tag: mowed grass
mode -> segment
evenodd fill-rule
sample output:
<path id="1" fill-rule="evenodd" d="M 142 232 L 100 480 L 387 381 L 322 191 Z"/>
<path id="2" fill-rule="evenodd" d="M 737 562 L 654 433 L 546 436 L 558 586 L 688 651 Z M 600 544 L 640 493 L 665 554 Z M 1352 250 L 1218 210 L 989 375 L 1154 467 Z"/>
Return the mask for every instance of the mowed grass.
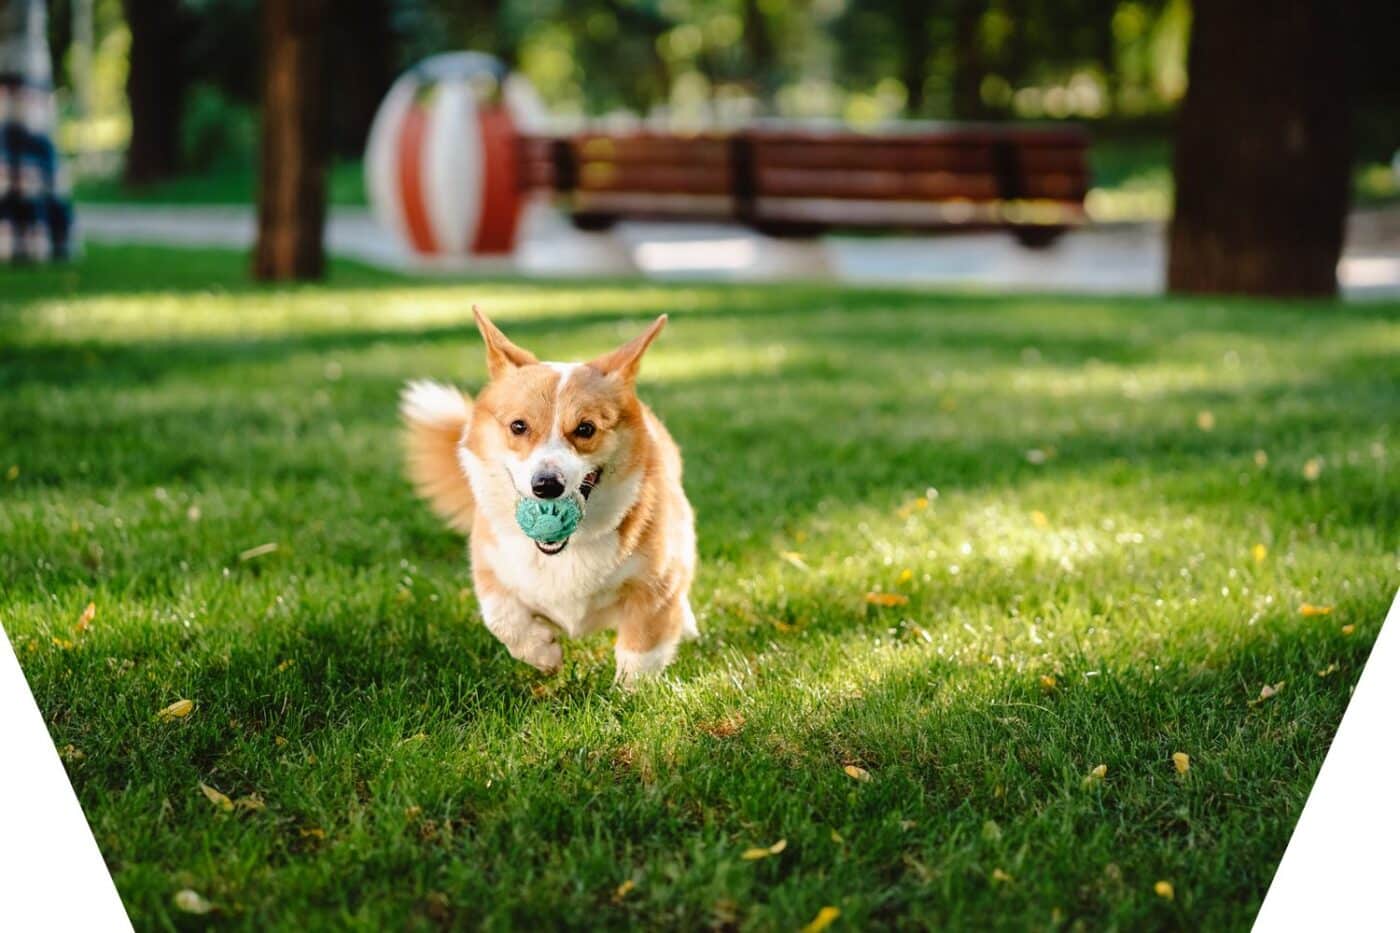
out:
<path id="1" fill-rule="evenodd" d="M 97 247 L 75 268 L 5 272 L 0 300 L 0 613 L 137 928 L 796 928 L 837 906 L 836 928 L 1248 928 L 1277 864 L 1400 578 L 1400 306 L 981 296 L 813 287 L 658 286 L 629 283 L 412 282 L 340 265 L 328 286 L 270 289 L 245 284 L 246 259 L 230 254 Z M 485 377 L 472 301 L 545 359 L 585 358 L 621 341 L 662 310 L 672 323 L 646 360 L 641 389 L 684 447 L 703 564 L 693 597 L 705 638 L 685 647 L 669 678 L 630 694 L 614 690 L 608 638 L 568 644 L 564 672 L 547 678 L 512 661 L 480 624 L 461 542 L 416 502 L 400 475 L 394 397 L 405 378 L 435 376 L 475 388 Z M 199 785 L 265 804 L 224 812 Z M 174 902 L 182 888 L 198 892 L 213 912 L 188 916 Z M 157 713 L 180 698 L 194 701 L 190 715 L 165 722 Z"/>

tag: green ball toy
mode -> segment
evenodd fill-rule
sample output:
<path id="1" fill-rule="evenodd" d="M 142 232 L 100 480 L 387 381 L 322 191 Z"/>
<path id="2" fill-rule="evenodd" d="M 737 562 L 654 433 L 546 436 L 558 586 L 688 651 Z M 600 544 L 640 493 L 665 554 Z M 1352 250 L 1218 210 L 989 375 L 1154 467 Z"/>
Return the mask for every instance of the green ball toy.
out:
<path id="1" fill-rule="evenodd" d="M 582 516 L 580 508 L 573 498 L 566 497 L 550 500 L 523 498 L 518 501 L 516 509 L 516 520 L 522 531 L 533 540 L 546 544 L 553 544 L 568 538 L 576 529 Z"/>

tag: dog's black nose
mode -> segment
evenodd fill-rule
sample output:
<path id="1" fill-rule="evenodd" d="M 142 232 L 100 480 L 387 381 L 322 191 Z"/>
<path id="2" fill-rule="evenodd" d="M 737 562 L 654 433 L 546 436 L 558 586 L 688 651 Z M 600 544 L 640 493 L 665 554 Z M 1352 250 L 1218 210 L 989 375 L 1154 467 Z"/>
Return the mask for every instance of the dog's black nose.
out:
<path id="1" fill-rule="evenodd" d="M 542 499 L 554 499 L 560 497 L 563 493 L 565 488 L 561 478 L 557 473 L 542 472 L 537 474 L 532 478 L 531 489 L 535 496 Z"/>

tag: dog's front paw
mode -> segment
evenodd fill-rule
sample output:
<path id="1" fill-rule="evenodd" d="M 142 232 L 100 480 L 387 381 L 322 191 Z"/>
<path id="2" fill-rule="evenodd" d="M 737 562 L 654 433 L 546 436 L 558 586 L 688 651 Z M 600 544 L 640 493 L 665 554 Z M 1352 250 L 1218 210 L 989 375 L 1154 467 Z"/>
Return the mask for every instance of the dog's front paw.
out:
<path id="1" fill-rule="evenodd" d="M 553 674 L 558 672 L 562 665 L 562 648 L 558 641 L 553 639 L 527 642 L 515 656 L 520 660 L 547 674 Z"/>

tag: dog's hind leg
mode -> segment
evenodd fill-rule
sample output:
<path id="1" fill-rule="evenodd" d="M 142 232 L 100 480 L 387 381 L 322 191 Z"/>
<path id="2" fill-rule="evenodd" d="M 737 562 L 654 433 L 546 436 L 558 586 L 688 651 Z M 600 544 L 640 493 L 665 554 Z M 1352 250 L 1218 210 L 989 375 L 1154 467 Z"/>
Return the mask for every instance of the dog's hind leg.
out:
<path id="1" fill-rule="evenodd" d="M 659 675 L 671 663 L 686 632 L 687 620 L 693 629 L 694 620 L 685 597 L 657 606 L 652 600 L 655 596 L 638 594 L 620 608 L 615 649 L 616 669 L 615 682 L 625 687 L 632 687 L 642 678 Z"/>

